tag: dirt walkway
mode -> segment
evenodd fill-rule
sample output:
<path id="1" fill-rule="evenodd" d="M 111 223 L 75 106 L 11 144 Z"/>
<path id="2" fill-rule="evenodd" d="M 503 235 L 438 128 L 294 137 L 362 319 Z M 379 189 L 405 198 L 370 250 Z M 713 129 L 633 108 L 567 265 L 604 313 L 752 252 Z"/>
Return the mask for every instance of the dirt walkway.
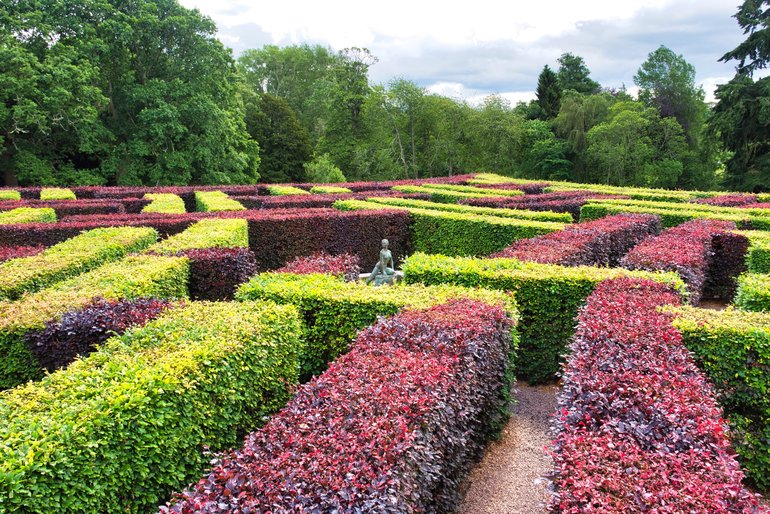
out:
<path id="1" fill-rule="evenodd" d="M 501 440 L 491 444 L 482 460 L 472 471 L 465 485 L 467 489 L 466 495 L 458 510 L 459 514 L 541 514 L 546 512 L 544 505 L 548 498 L 547 483 L 542 477 L 552 470 L 552 462 L 543 449 L 549 445 L 550 439 L 547 433 L 550 417 L 556 410 L 557 385 L 532 386 L 519 381 L 513 395 L 518 402 L 512 409 L 511 419 L 503 431 Z"/>

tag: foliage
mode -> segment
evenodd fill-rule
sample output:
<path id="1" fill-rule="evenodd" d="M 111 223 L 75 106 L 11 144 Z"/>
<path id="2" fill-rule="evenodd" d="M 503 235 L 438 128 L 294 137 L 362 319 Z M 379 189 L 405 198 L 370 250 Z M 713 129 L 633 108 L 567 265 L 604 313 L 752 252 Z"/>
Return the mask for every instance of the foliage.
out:
<path id="1" fill-rule="evenodd" d="M 326 512 L 443 512 L 453 510 L 458 500 L 458 486 L 498 423 L 493 417 L 504 407 L 500 394 L 506 386 L 511 325 L 503 310 L 476 302 L 458 301 L 426 311 L 409 312 L 381 320 L 359 334 L 353 350 L 325 373 L 300 390 L 299 394 L 261 430 L 248 435 L 243 448 L 217 458 L 212 472 L 160 510 L 164 513 L 188 513 L 221 510 L 239 511 L 294 510 Z"/>
<path id="2" fill-rule="evenodd" d="M 334 186 L 313 186 L 310 190 L 310 194 L 343 194 L 353 192 L 349 189 L 344 187 Z"/>
<path id="3" fill-rule="evenodd" d="M 315 273 L 330 274 L 349 282 L 357 281 L 361 272 L 359 256 L 347 254 L 331 255 L 324 252 L 305 257 L 298 257 L 287 263 L 276 271 L 277 273 L 310 274 Z"/>
<path id="4" fill-rule="evenodd" d="M 267 187 L 269 194 L 278 196 L 291 195 L 308 195 L 311 194 L 307 191 L 293 186 L 275 185 L 269 185 Z"/>
<path id="5" fill-rule="evenodd" d="M 601 87 L 599 83 L 589 78 L 590 72 L 582 57 L 566 52 L 561 55 L 558 59 L 559 67 L 557 71 L 557 77 L 559 85 L 562 91 L 572 90 L 582 94 L 589 95 L 599 94 Z"/>
<path id="6" fill-rule="evenodd" d="M 17 302 L 0 301 L 0 349 L 5 358 L 0 362 L 0 389 L 14 387 L 30 379 L 40 377 L 40 368 L 23 341 L 23 335 L 30 330 L 43 329 L 46 322 L 59 319 L 65 312 L 86 306 L 94 297 L 102 297 L 108 300 L 132 299 L 142 297 L 173 298 L 186 298 L 189 267 L 186 259 L 154 256 L 127 257 L 119 262 L 109 264 L 59 283 L 51 287 L 26 296 Z"/>
<path id="7" fill-rule="evenodd" d="M 122 227 L 96 229 L 88 231 L 49 248 L 33 256 L 14 259 L 0 264 L 0 299 L 15 300 L 20 298 L 22 294 L 36 291 L 63 280 L 98 267 L 106 263 L 117 261 L 130 253 L 140 251 L 155 243 L 159 234 L 151 228 Z"/>
<path id="8" fill-rule="evenodd" d="M 735 306 L 740 309 L 748 311 L 770 311 L 770 275 L 759 273 L 747 273 L 738 277 L 738 287 L 734 302 Z"/>
<path id="9" fill-rule="evenodd" d="M 597 219 L 611 214 L 622 213 L 654 214 L 660 216 L 663 227 L 673 227 L 688 221 L 699 219 L 710 220 L 731 221 L 744 228 L 751 226 L 758 229 L 768 227 L 767 220 L 760 217 L 753 217 L 747 214 L 729 213 L 717 211 L 708 211 L 685 208 L 677 209 L 652 206 L 628 206 L 593 200 L 583 206 L 580 211 L 580 220 L 587 220 Z"/>
<path id="10" fill-rule="evenodd" d="M 508 208 L 479 207 L 471 205 L 461 205 L 450 203 L 433 202 L 422 200 L 397 197 L 375 197 L 367 198 L 368 202 L 394 206 L 418 208 L 461 213 L 485 215 L 508 218 L 538 220 L 539 221 L 550 221 L 568 223 L 572 223 L 572 217 L 565 213 L 557 213 L 545 211 L 536 212 L 522 209 Z"/>
<path id="11" fill-rule="evenodd" d="M 745 236 L 749 241 L 749 247 L 747 251 L 746 259 L 747 271 L 754 273 L 770 273 L 770 233 L 762 231 L 750 230 L 748 231 L 740 231 L 739 234 Z"/>
<path id="12" fill-rule="evenodd" d="M 708 198 L 697 198 L 690 200 L 690 202 L 711 205 L 726 207 L 746 206 L 751 207 L 752 205 L 757 203 L 757 195 L 739 194 L 727 194 L 725 195 L 721 195 Z"/>
<path id="13" fill-rule="evenodd" d="M 93 354 L 40 381 L 16 390 L 0 399 L 0 415 L 9 421 L 0 428 L 3 480 L 0 491 L 5 506 L 12 511 L 133 513 L 146 512 L 158 505 L 168 494 L 202 473 L 210 458 L 201 449 L 223 450 L 236 444 L 243 432 L 259 424 L 263 417 L 279 409 L 289 397 L 287 387 L 296 382 L 296 362 L 300 324 L 295 309 L 262 302 L 242 303 L 195 303 L 183 308 L 169 310 L 158 319 L 111 340 Z M 32 456 L 26 449 L 39 448 Z M 37 430 L 43 423 L 47 430 Z"/>
<path id="14" fill-rule="evenodd" d="M 13 259 L 22 258 L 36 255 L 45 250 L 45 246 L 40 245 L 34 246 L 14 246 L 0 247 L 0 262 L 4 262 Z"/>
<path id="15" fill-rule="evenodd" d="M 345 210 L 388 209 L 407 210 L 410 215 L 411 244 L 416 251 L 452 255 L 486 255 L 503 249 L 516 240 L 532 237 L 562 229 L 565 224 L 554 222 L 508 218 L 484 215 L 467 212 L 452 212 L 414 207 L 399 207 L 358 200 L 341 200 L 334 203 L 335 208 Z"/>
<path id="16" fill-rule="evenodd" d="M 148 193 L 143 196 L 146 199 L 152 200 L 152 203 L 144 207 L 141 212 L 144 213 L 156 213 L 175 214 L 187 212 L 182 198 L 177 195 L 166 193 Z"/>
<path id="17" fill-rule="evenodd" d="M 43 369 L 52 372 L 66 367 L 78 357 L 85 357 L 112 336 L 121 334 L 130 328 L 142 326 L 174 305 L 169 301 L 150 298 L 139 298 L 131 300 L 115 300 L 109 301 L 96 297 L 89 305 L 79 309 L 74 309 L 63 314 L 60 319 L 46 323 L 45 328 L 41 330 L 33 330 L 27 333 L 24 338 L 29 349 Z"/>
<path id="18" fill-rule="evenodd" d="M 313 183 L 341 183 L 346 182 L 345 176 L 342 172 L 331 160 L 328 154 L 324 154 L 315 157 L 310 161 L 305 163 L 304 166 L 308 180 Z M 314 186 L 311 190 L 315 189 L 322 186 Z M 335 191 L 339 193 L 344 191 Z"/>
<path id="19" fill-rule="evenodd" d="M 42 188 L 40 192 L 40 200 L 46 201 L 55 200 L 76 200 L 76 196 L 72 190 L 67 188 Z"/>
<path id="20" fill-rule="evenodd" d="M 21 198 L 19 191 L 6 189 L 4 190 L 0 190 L 0 200 L 20 200 Z"/>
<path id="21" fill-rule="evenodd" d="M 660 232 L 660 219 L 653 215 L 636 215 L 620 214 L 593 221 L 566 226 L 564 230 L 529 239 L 520 240 L 502 251 L 489 256 L 493 258 L 503 257 L 548 264 L 557 264 L 571 266 L 600 266 L 613 267 L 617 265 L 625 254 L 644 239 Z"/>
<path id="22" fill-rule="evenodd" d="M 220 248 L 243 247 L 248 247 L 248 225 L 246 219 L 204 219 L 197 222 L 184 231 L 161 241 L 148 248 L 145 252 L 160 255 L 172 255 L 185 250 L 216 247 Z"/>
<path id="23" fill-rule="evenodd" d="M 401 285 L 377 288 L 358 282 L 345 282 L 337 277 L 321 274 L 298 275 L 283 273 L 264 273 L 256 276 L 237 291 L 236 299 L 243 301 L 262 299 L 295 305 L 301 312 L 306 323 L 305 344 L 301 360 L 301 376 L 305 379 L 324 370 L 329 362 L 347 350 L 357 331 L 375 322 L 378 316 L 394 314 L 404 308 L 423 308 L 440 304 L 450 299 L 469 298 L 495 304 L 506 304 L 513 318 L 517 317 L 515 305 L 503 292 L 479 290 L 453 286 L 430 287 L 419 285 Z"/>
<path id="24" fill-rule="evenodd" d="M 245 210 L 245 207 L 221 191 L 195 191 L 196 211 L 201 212 L 238 211 Z"/>
<path id="25" fill-rule="evenodd" d="M 710 386 L 684 345 L 680 334 L 672 325 L 672 315 L 658 312 L 657 307 L 680 302 L 676 291 L 662 284 L 641 280 L 618 279 L 601 283 L 589 298 L 579 317 L 579 324 L 563 374 L 564 386 L 559 396 L 559 409 L 553 446 L 555 494 L 549 505 L 551 512 L 574 513 L 590 511 L 615 513 L 655 511 L 663 513 L 696 512 L 763 512 L 755 496 L 742 486 L 743 473 L 732 451 L 721 412 Z"/>
<path id="26" fill-rule="evenodd" d="M 232 300 L 236 290 L 243 283 L 248 281 L 257 271 L 257 263 L 254 253 L 247 248 L 239 247 L 225 248 L 212 247 L 208 248 L 195 248 L 176 253 L 189 259 L 190 272 L 189 281 L 189 294 L 191 299 L 198 301 L 221 301 Z"/>
<path id="27" fill-rule="evenodd" d="M 539 76 L 536 91 L 537 103 L 539 104 L 542 114 L 542 119 L 548 120 L 555 118 L 559 111 L 562 91 L 556 74 L 546 64 Z"/>
<path id="28" fill-rule="evenodd" d="M 619 277 L 644 278 L 659 281 L 684 292 L 684 284 L 674 273 L 655 273 L 625 270 L 616 268 L 568 267 L 519 261 L 514 259 L 472 259 L 417 253 L 410 256 L 402 265 L 405 281 L 410 284 L 419 283 L 431 285 L 446 284 L 501 290 L 513 293 L 521 314 L 519 329 L 521 336 L 517 369 L 519 377 L 533 383 L 552 381 L 558 372 L 561 360 L 569 340 L 574 335 L 576 315 L 587 297 L 601 281 Z"/>
<path id="29" fill-rule="evenodd" d="M 739 60 L 737 70 L 740 75 L 751 75 L 757 70 L 766 68 L 770 60 L 770 49 L 768 45 L 768 37 L 770 37 L 770 13 L 767 9 L 770 5 L 769 0 L 744 0 L 735 16 L 739 25 L 748 36 L 746 40 L 720 58 L 721 61 Z"/>
<path id="30" fill-rule="evenodd" d="M 770 387 L 768 371 L 770 367 L 770 319 L 767 314 L 741 312 L 729 309 L 725 311 L 714 311 L 691 308 L 682 308 L 674 311 L 674 324 L 681 334 L 684 342 L 693 353 L 698 364 L 715 387 L 720 403 L 724 407 L 731 429 L 731 439 L 750 480 L 764 491 L 770 490 L 770 458 L 767 453 L 770 448 L 770 401 L 767 393 Z"/>
<path id="31" fill-rule="evenodd" d="M 0 212 L 0 225 L 9 225 L 33 223 L 56 223 L 57 219 L 55 211 L 50 208 L 35 208 L 22 207 L 6 211 Z"/>

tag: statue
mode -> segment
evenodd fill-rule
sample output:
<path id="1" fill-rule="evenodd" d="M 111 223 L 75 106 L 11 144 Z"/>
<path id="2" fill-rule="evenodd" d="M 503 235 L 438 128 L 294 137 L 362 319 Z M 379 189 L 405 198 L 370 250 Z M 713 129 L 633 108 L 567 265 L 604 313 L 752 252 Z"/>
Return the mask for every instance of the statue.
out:
<path id="1" fill-rule="evenodd" d="M 388 248 L 389 244 L 388 239 L 382 239 L 382 248 L 379 254 L 379 261 L 375 266 L 366 282 L 368 286 L 373 280 L 376 286 L 382 285 L 384 283 L 393 284 L 395 273 L 395 267 L 391 252 Z"/>

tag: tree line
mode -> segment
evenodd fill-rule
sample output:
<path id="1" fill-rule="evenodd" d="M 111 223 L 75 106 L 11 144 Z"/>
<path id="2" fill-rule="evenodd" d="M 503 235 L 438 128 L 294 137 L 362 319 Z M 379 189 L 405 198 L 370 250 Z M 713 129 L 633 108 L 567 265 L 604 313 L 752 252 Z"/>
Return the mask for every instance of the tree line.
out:
<path id="1" fill-rule="evenodd" d="M 564 52 L 553 67 L 545 66 L 537 79 L 536 100 L 515 105 L 494 94 L 477 105 L 431 93 L 405 77 L 374 85 L 367 74 L 377 58 L 364 48 L 337 50 L 317 45 L 269 46 L 245 51 L 236 59 L 217 39 L 213 20 L 172 0 L 16 2 L 0 7 L 0 169 L 5 185 L 146 185 L 371 180 L 432 177 L 483 170 L 534 179 L 553 179 L 651 187 L 759 189 L 770 183 L 770 78 L 754 79 L 753 74 L 770 63 L 770 0 L 745 0 L 735 16 L 747 39 L 720 59 L 738 62 L 734 79 L 716 90 L 717 104 L 707 105 L 691 64 L 664 45 L 650 53 L 633 78 L 640 91 L 637 98 L 594 81 L 582 57 Z"/>

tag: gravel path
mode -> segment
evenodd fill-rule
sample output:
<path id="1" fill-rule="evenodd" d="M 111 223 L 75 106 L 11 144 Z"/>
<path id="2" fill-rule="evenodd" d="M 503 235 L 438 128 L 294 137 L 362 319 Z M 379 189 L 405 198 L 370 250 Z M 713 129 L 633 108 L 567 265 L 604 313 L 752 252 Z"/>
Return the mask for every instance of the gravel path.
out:
<path id="1" fill-rule="evenodd" d="M 552 460 L 543 450 L 550 444 L 550 438 L 547 434 L 550 416 L 556 411 L 556 395 L 559 385 L 531 386 L 519 381 L 513 394 L 518 403 L 512 407 L 511 419 L 504 429 L 500 440 L 492 443 L 487 450 L 483 459 L 472 471 L 464 485 L 467 489 L 465 497 L 458 510 L 459 514 L 541 514 L 546 512 L 544 505 L 548 498 L 547 481 L 541 477 L 552 470 Z"/>

